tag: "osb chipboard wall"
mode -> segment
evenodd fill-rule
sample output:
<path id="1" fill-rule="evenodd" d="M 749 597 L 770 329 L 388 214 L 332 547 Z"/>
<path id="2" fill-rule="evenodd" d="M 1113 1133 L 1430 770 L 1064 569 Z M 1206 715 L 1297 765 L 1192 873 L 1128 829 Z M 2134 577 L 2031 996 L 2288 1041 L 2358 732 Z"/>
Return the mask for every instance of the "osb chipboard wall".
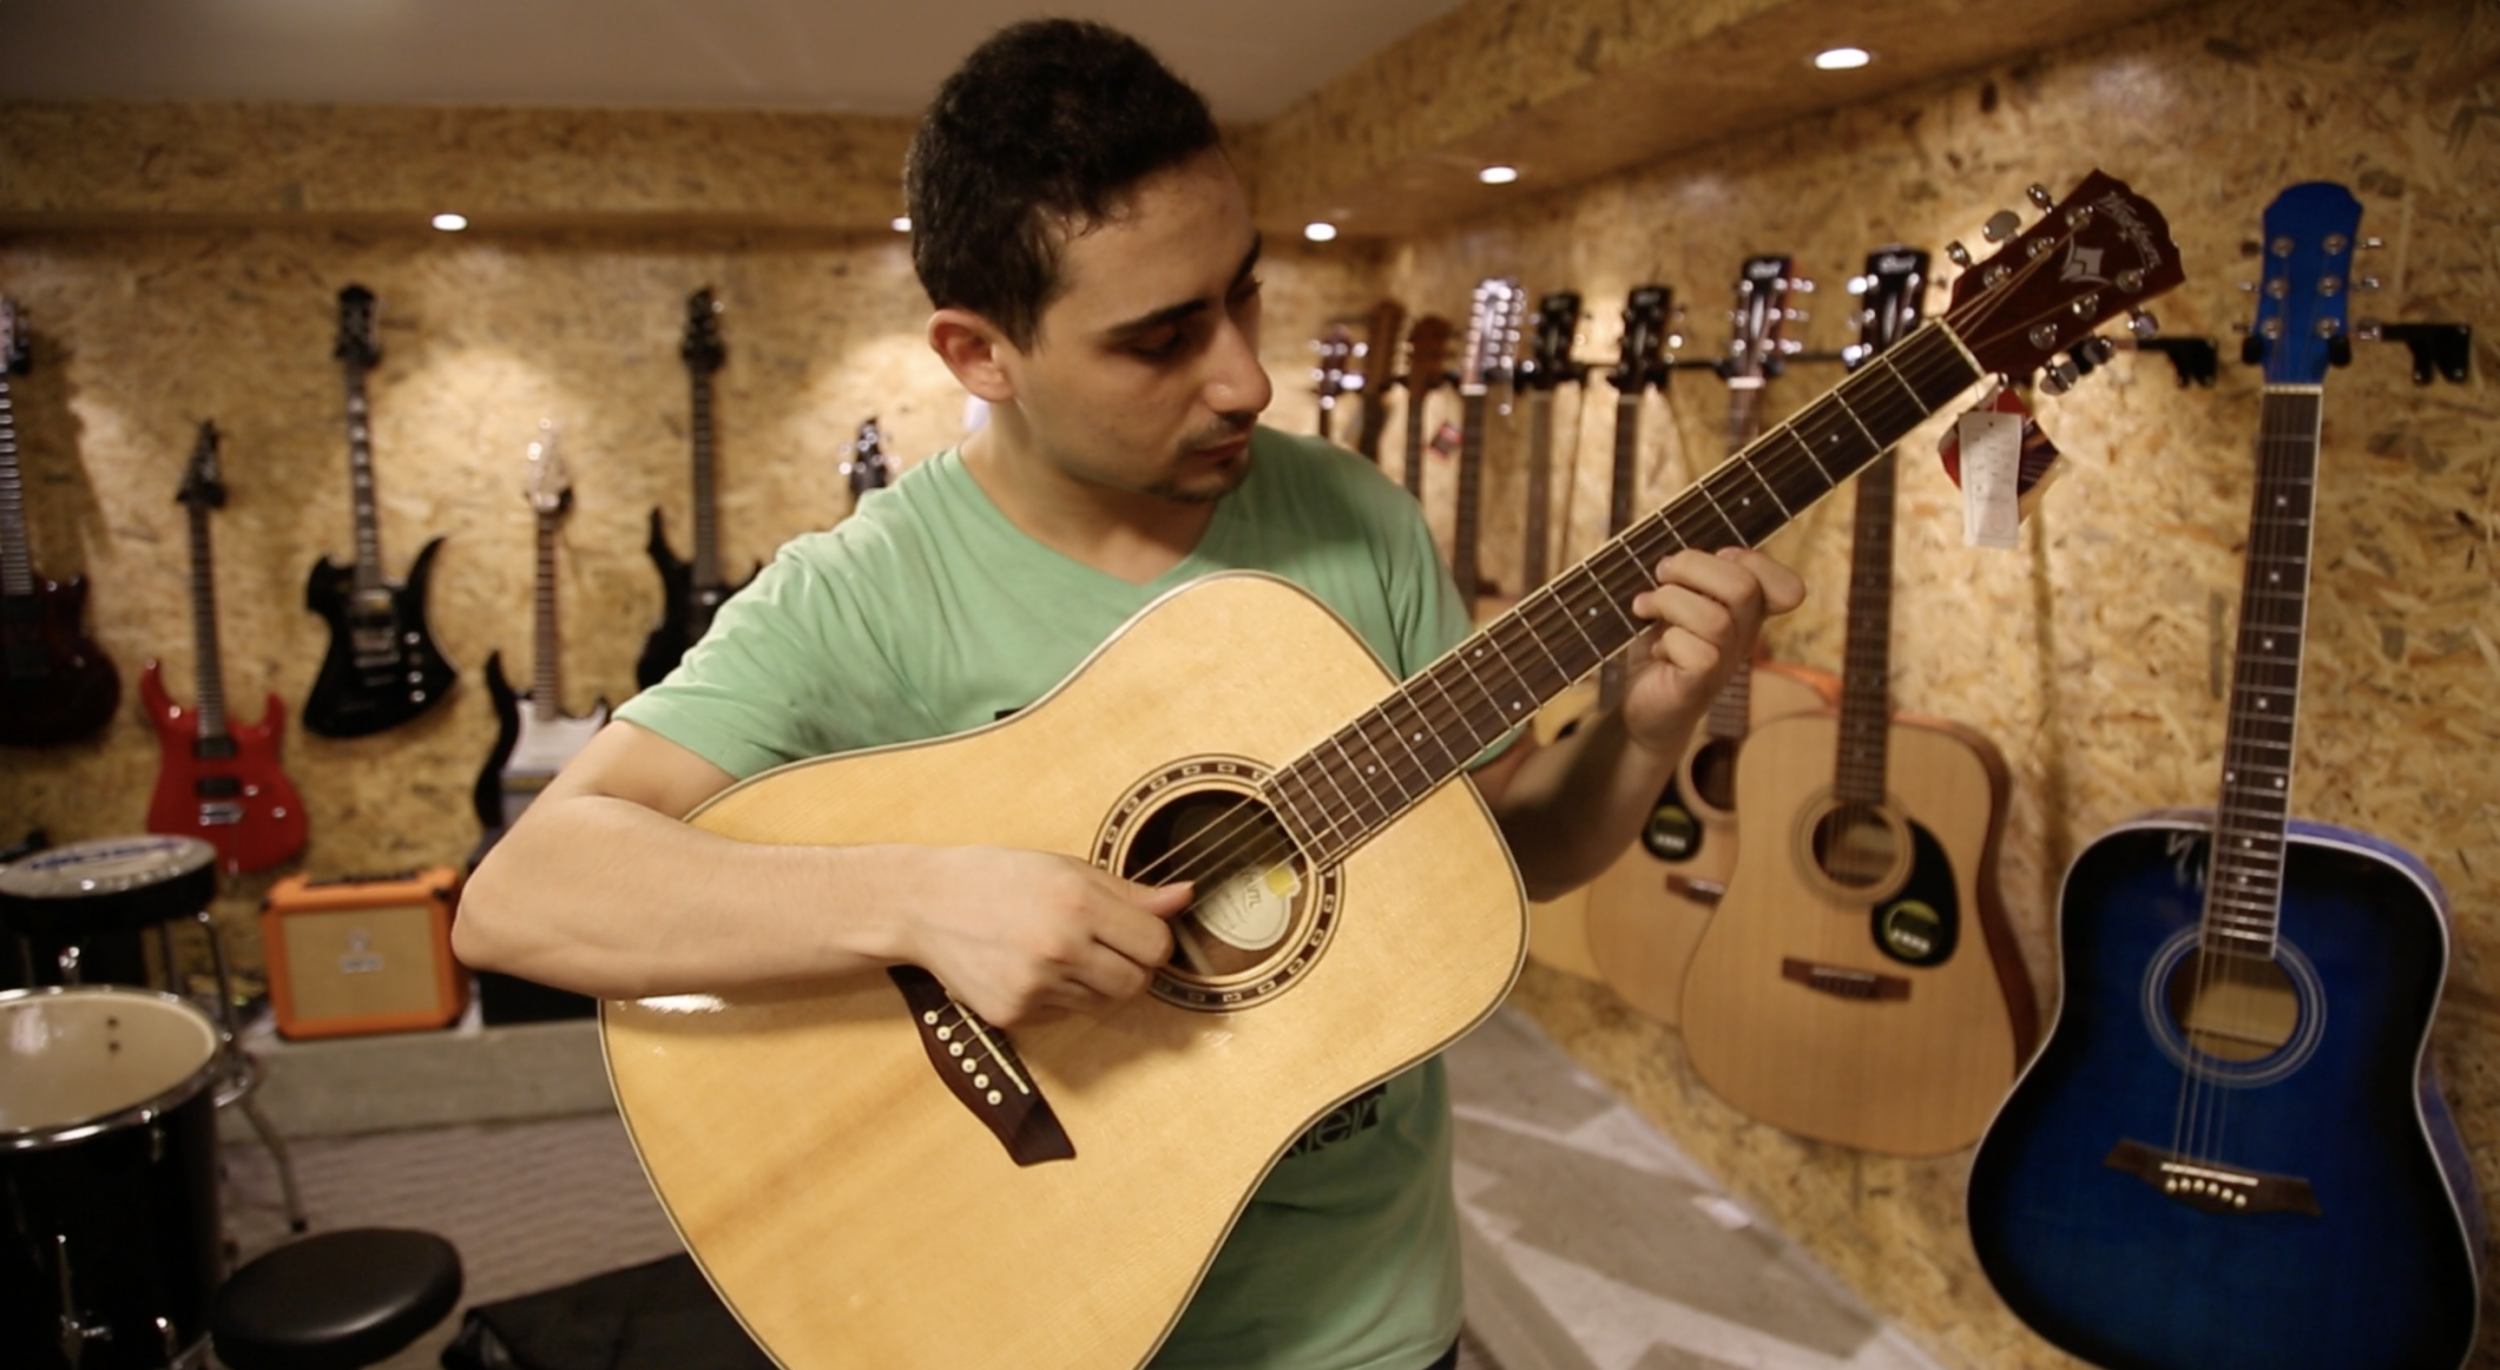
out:
<path id="1" fill-rule="evenodd" d="M 341 369 L 332 358 L 339 287 L 359 282 L 378 294 L 382 359 L 369 381 L 383 569 L 399 578 L 427 538 L 444 537 L 428 600 L 432 630 L 463 676 L 450 701 L 404 726 L 363 739 L 328 740 L 291 726 L 282 757 L 308 811 L 312 837 L 301 863 L 230 882 L 220 908 L 247 970 L 260 965 L 251 914 L 270 881 L 292 868 L 330 876 L 462 861 L 479 837 L 468 794 L 496 731 L 482 671 L 492 651 L 518 686 L 530 679 L 535 517 L 523 498 L 524 451 L 542 417 L 555 420 L 574 495 L 556 556 L 563 705 L 576 713 L 632 693 L 636 655 L 661 611 L 659 580 L 644 552 L 650 511 L 661 508 L 677 556 L 692 554 L 690 383 L 679 354 L 689 293 L 714 286 L 727 358 L 715 381 L 719 529 L 723 574 L 739 578 L 790 536 L 837 522 L 853 504 L 838 466 L 863 419 L 878 416 L 898 470 L 960 439 L 965 397 L 921 340 L 927 312 L 901 236 L 685 231 L 497 235 L 212 229 L 186 232 L 19 233 L 0 243 L 0 287 L 27 309 L 35 368 L 14 382 L 35 564 L 54 579 L 84 573 L 92 584 L 92 634 L 121 667 L 127 701 L 104 738 L 6 754 L 0 833 L 43 826 L 56 843 L 141 832 L 159 761 L 134 693 L 141 663 L 160 658 L 177 701 L 197 698 L 185 517 L 173 500 L 200 418 L 222 429 L 229 504 L 211 520 L 225 687 L 237 718 L 256 719 L 265 690 L 295 719 L 328 642 L 324 623 L 303 608 L 304 580 L 317 557 L 353 555 Z M 1283 381 L 1275 421 L 1308 430 L 1310 343 L 1320 318 L 1356 309 L 1362 250 L 1316 254 L 1286 244 L 1268 254 L 1266 362 Z"/>
<path id="2" fill-rule="evenodd" d="M 2500 1061 L 2490 1032 L 2500 997 L 2500 547 L 2500 414 L 2492 378 L 2500 273 L 2488 203 L 2500 180 L 2500 14 L 2488 6 L 2231 1 L 1893 99 L 1769 130 L 1404 244 L 1386 285 L 1412 308 L 1463 316 L 1472 283 L 1488 273 L 1585 295 L 1581 358 L 1611 362 L 1627 289 L 1654 280 L 1677 288 L 1688 357 L 1724 347 L 1733 280 L 1747 254 L 1785 251 L 1820 285 L 1795 336 L 1825 353 L 1857 339 L 1841 286 L 1874 247 L 1896 240 L 1940 251 L 1953 238 L 1985 251 L 1978 226 L 2036 179 L 2061 190 L 2097 164 L 2162 206 L 2184 255 L 2190 284 L 2152 305 L 2169 334 L 2218 337 L 2227 362 L 2215 387 L 2183 389 L 2160 356 L 2124 353 L 2071 396 L 2040 403 L 2068 464 L 2012 553 L 1966 550 L 1931 423 L 1903 442 L 1891 687 L 1896 707 L 1962 720 L 1992 738 L 2013 769 L 2001 883 L 2045 1005 L 2054 1001 L 2050 927 L 2062 867 L 2095 833 L 2143 809 L 2215 801 L 2231 635 L 2253 479 L 2259 374 L 2235 360 L 2261 213 L 2277 190 L 2305 179 L 2347 182 L 2386 249 L 2363 260 L 2387 288 L 2355 300 L 2355 315 L 2480 325 L 2470 384 L 2415 387 L 2404 347 L 2366 344 L 2329 378 L 2295 812 L 2393 840 L 2431 863 L 2454 901 L 2454 960 L 2433 1052 L 2482 1179 L 2500 1183 Z M 1905 1162 L 1802 1141 L 1736 1115 L 1695 1079 L 1676 1034 L 1632 1015 L 1604 988 L 1533 966 L 1518 996 L 1563 1043 L 1950 1365 L 2072 1366 L 2005 1313 L 1974 1265 L 1959 1214 L 1968 1154 Z M 1845 489 L 1772 544 L 1806 576 L 1813 599 L 1770 633 L 1779 657 L 1836 671 L 1844 627 L 1852 503 Z M 1705 372 L 1678 372 L 1669 396 L 1646 401 L 1640 508 L 1652 507 L 1723 456 L 1726 390 Z M 1613 430 L 1612 390 L 1559 400 L 1557 509 L 1573 556 L 1599 538 Z M 1483 552 L 1486 574 L 1515 591 L 1521 535 L 1523 432 L 1515 415 L 1493 433 Z M 1838 381 L 1837 366 L 1799 364 L 1769 386 L 1774 418 Z M 1450 462 L 1433 458 L 1426 500 L 1446 537 Z"/>

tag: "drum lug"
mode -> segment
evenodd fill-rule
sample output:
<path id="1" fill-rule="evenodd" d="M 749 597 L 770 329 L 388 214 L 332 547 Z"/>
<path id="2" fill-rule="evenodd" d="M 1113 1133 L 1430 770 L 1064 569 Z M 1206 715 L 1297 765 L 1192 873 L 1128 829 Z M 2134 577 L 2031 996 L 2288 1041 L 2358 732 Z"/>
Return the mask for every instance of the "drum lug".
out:
<path id="1" fill-rule="evenodd" d="M 78 1321 L 74 1299 L 72 1266 L 69 1256 L 67 1235 L 55 1233 L 58 1278 L 60 1286 L 60 1347 L 63 1358 L 73 1370 L 78 1370 L 88 1341 L 111 1339 L 110 1326 L 90 1327 Z"/>

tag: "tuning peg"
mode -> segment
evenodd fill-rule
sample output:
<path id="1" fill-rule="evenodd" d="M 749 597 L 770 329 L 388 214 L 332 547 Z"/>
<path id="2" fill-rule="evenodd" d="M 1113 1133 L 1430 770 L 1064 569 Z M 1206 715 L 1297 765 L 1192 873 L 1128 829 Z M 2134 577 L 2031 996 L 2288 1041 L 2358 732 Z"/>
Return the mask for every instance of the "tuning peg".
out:
<path id="1" fill-rule="evenodd" d="M 1792 278 L 1789 283 L 1789 287 L 1792 293 L 1799 294 L 1813 294 L 1816 289 L 1816 283 L 1810 279 L 1804 278 Z"/>
<path id="2" fill-rule="evenodd" d="M 2096 335 L 2086 339 L 2075 347 L 2072 352 L 2080 370 L 2088 373 L 2092 369 L 2108 362 L 2117 349 L 2115 342 L 2108 338 Z"/>
<path id="3" fill-rule="evenodd" d="M 2354 277 L 2353 288 L 2359 291 L 2376 291 L 2382 288 L 2383 283 L 2380 277 L 2373 276 Z"/>
<path id="4" fill-rule="evenodd" d="M 2356 322 L 2353 336 L 2362 341 L 2385 341 L 2384 327 L 2380 321 L 2366 318 Z"/>
<path id="5" fill-rule="evenodd" d="M 2339 333 L 2327 339 L 2327 351 L 2330 364 L 2337 367 L 2349 366 L 2352 357 L 2351 338 Z"/>
<path id="6" fill-rule="evenodd" d="M 1872 283 L 1872 279 L 1868 277 L 1859 275 L 1853 275 L 1847 279 L 1845 287 L 1848 293 L 1854 296 L 1862 296 Z"/>
<path id="7" fill-rule="evenodd" d="M 2020 226 L 2020 219 L 2012 210 L 2000 210 L 1990 217 L 1982 227 L 1982 236 L 1991 243 L 2003 242 L 2016 235 Z"/>
<path id="8" fill-rule="evenodd" d="M 2357 245 L 2360 250 L 2370 251 L 2383 250 L 2385 246 L 2384 240 L 2377 237 L 2365 237 L 2360 239 Z"/>
<path id="9" fill-rule="evenodd" d="M 2068 392 L 2080 377 L 2080 370 L 2070 361 L 2059 361 L 2046 368 L 2040 383 L 2042 389 L 2053 395 L 2062 395 Z"/>
<path id="10" fill-rule="evenodd" d="M 2151 311 L 2139 308 L 2129 310 L 2128 328 L 2131 334 L 2137 341 L 2147 341 L 2159 335 L 2159 323 L 2157 318 Z"/>
<path id="11" fill-rule="evenodd" d="M 2054 203 L 2054 196 L 2042 185 L 2035 182 L 2026 187 L 2026 197 L 2038 208 L 2044 210 L 2051 208 Z"/>
<path id="12" fill-rule="evenodd" d="M 1781 311 L 1785 320 L 1800 322 L 1810 320 L 1811 316 L 1807 311 L 1791 308 L 1785 308 Z"/>
<path id="13" fill-rule="evenodd" d="M 2243 280 L 2236 283 L 2238 289 L 2244 293 L 2255 293 L 2257 286 L 2254 281 Z"/>
<path id="14" fill-rule="evenodd" d="M 1951 262 L 1958 267 L 1968 268 L 1974 259 L 1968 249 L 1960 241 L 1951 241 L 1946 246 L 1946 255 Z"/>
<path id="15" fill-rule="evenodd" d="M 2243 339 L 2241 349 L 2241 359 L 2246 365 L 2262 365 L 2267 350 L 2265 340 L 2251 332 Z"/>

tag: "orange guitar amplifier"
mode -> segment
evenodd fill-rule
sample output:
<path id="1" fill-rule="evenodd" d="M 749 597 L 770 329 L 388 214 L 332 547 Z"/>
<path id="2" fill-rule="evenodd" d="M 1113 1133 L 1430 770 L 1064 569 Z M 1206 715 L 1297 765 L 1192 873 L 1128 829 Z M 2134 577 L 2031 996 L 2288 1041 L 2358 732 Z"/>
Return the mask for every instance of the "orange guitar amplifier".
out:
<path id="1" fill-rule="evenodd" d="M 455 869 L 447 865 L 414 872 L 313 881 L 299 874 L 280 880 L 268 891 L 260 921 L 272 1002 L 279 1033 L 290 1040 L 444 1027 L 458 1018 L 466 1005 L 466 977 L 451 953 L 449 932 L 459 881 Z"/>

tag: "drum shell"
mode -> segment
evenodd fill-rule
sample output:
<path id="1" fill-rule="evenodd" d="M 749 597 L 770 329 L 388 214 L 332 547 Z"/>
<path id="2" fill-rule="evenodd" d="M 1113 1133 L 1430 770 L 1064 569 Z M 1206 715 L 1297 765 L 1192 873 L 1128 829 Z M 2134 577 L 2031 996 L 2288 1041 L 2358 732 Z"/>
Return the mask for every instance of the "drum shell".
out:
<path id="1" fill-rule="evenodd" d="M 156 1318 L 169 1320 L 178 1353 L 190 1363 L 206 1335 L 209 1300 L 224 1273 L 216 1172 L 215 1058 L 213 1054 L 173 1093 L 83 1125 L 58 1128 L 46 1135 L 0 1137 L 0 1366 L 33 1370 L 70 1370 L 62 1349 L 59 1253 L 66 1238 L 76 1319 L 110 1335 L 85 1341 L 77 1370 L 155 1370 L 169 1363 Z M 128 991 L 52 991 L 70 994 Z"/>

